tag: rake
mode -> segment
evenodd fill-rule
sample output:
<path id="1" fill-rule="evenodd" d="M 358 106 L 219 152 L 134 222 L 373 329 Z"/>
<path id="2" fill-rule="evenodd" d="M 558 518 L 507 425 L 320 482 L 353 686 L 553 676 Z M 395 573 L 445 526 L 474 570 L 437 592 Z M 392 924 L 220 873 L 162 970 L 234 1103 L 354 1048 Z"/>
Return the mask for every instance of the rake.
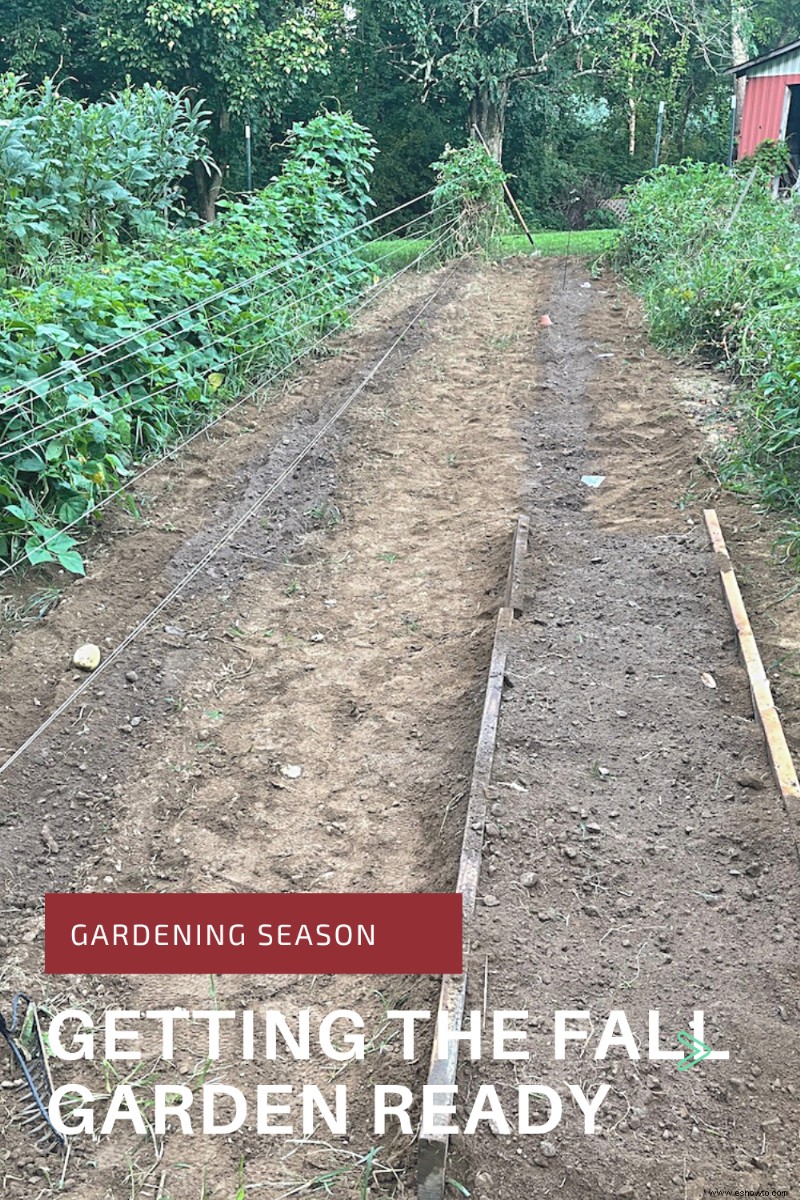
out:
<path id="1" fill-rule="evenodd" d="M 36 1006 L 31 999 L 22 993 L 13 996 L 11 1023 L 7 1024 L 5 1019 L 0 1012 L 0 1035 L 5 1040 L 31 1094 L 31 1099 L 24 1107 L 16 1120 L 26 1131 L 37 1135 L 36 1141 L 41 1148 L 55 1151 L 64 1149 L 66 1144 L 64 1135 L 57 1131 L 50 1118 L 48 1106 L 53 1093 L 53 1085 L 43 1040 Z"/>

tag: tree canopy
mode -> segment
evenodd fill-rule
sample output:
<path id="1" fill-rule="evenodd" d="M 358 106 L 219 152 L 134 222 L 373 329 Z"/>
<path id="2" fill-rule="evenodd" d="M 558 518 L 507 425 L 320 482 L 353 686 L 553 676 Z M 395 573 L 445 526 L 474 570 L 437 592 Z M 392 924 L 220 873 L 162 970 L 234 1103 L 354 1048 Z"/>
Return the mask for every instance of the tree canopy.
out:
<path id="1" fill-rule="evenodd" d="M 256 184 L 264 185 L 281 164 L 283 132 L 292 120 L 309 118 L 322 108 L 348 108 L 374 132 L 380 151 L 374 190 L 381 206 L 400 201 L 432 184 L 430 165 L 448 143 L 461 144 L 476 125 L 495 156 L 517 180 L 516 189 L 533 220 L 550 225 L 591 219 L 598 201 L 651 167 L 658 108 L 664 104 L 661 161 L 677 161 L 686 155 L 709 161 L 724 161 L 728 137 L 732 62 L 798 35 L 792 0 L 443 0 L 187 0 L 7 0 L 0 11 L 0 69 L 14 70 L 35 85 L 54 75 L 60 89 L 77 98 L 101 99 L 132 85 L 152 84 L 185 94 L 208 113 L 213 164 L 196 161 L 186 185 L 200 214 L 211 217 L 219 191 L 243 188 L 244 125 L 252 125 Z"/>

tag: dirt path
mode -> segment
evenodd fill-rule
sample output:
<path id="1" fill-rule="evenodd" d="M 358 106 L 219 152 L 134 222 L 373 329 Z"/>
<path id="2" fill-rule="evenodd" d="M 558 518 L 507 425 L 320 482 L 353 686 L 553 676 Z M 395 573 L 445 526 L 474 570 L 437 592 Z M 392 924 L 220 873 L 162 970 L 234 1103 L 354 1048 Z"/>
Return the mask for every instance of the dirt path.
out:
<path id="1" fill-rule="evenodd" d="M 639 315 L 611 280 L 588 282 L 585 271 L 522 260 L 484 269 L 460 267 L 410 338 L 263 516 L 252 522 L 98 686 L 0 782 L 0 860 L 5 868 L 0 940 L 3 995 L 19 988 L 91 1008 L 198 1007 L 354 1008 L 365 1016 L 371 1052 L 335 1077 L 353 1096 L 351 1137 L 318 1146 L 245 1134 L 155 1146 L 132 1136 L 82 1146 L 71 1162 L 67 1185 L 83 1200 L 153 1200 L 164 1172 L 162 1200 L 232 1200 L 240 1188 L 277 1200 L 289 1187 L 327 1178 L 341 1200 L 361 1195 L 358 1160 L 374 1143 L 364 1099 L 373 1083 L 421 1085 L 428 1055 L 404 1064 L 383 1026 L 388 1006 L 434 1007 L 438 985 L 433 978 L 43 979 L 41 894 L 46 890 L 432 890 L 453 886 L 493 624 L 505 573 L 513 517 L 522 505 L 533 517 L 527 608 L 510 661 L 482 890 L 500 903 L 481 907 L 477 959 L 489 954 L 489 1006 L 531 1009 L 531 1078 L 553 1081 L 551 1014 L 555 1008 L 626 1009 L 640 1038 L 642 1013 L 661 1007 L 665 1040 L 703 1007 L 709 1040 L 731 1050 L 731 1061 L 679 1079 L 667 1064 L 585 1062 L 581 1080 L 612 1082 L 613 1130 L 585 1139 L 570 1112 L 549 1142 L 482 1135 L 455 1144 L 451 1174 L 484 1200 L 531 1197 L 696 1196 L 705 1182 L 788 1181 L 796 1067 L 796 858 L 767 773 L 697 508 L 707 481 L 695 462 L 701 439 L 664 361 L 645 346 Z M 95 549 L 88 581 L 69 586 L 49 616 L 8 638 L 0 687 L 3 747 L 12 750 L 76 685 L 69 656 L 86 638 L 114 646 L 262 491 L 380 356 L 441 276 L 410 280 L 287 390 L 151 478 L 141 523 L 117 515 Z M 771 526 L 728 499 L 720 505 L 732 553 L 752 569 L 743 579 L 773 596 L 792 587 L 768 562 Z M 777 692 L 787 712 L 794 704 L 797 596 L 755 621 L 767 662 L 786 661 Z M 0 1122 L 6 1137 L 0 1194 L 16 1200 L 50 1192 L 40 1162 L 3 1115 L 9 1093 L 0 1092 Z M 370 1195 L 413 1195 L 413 1152 L 402 1137 L 382 1147 Z M 257 1082 L 332 1084 L 319 1062 L 260 1064 Z M 255 1076 L 230 1054 L 207 1077 L 252 1091 Z M 516 1086 L 514 1074 L 492 1064 L 461 1069 L 465 1092 L 485 1080 Z M 195 1083 L 204 1071 L 189 1035 L 179 1044 L 179 1075 Z M 143 1091 L 176 1072 L 152 1059 L 135 1082 Z M 607 482 L 591 494 L 579 476 L 597 471 Z M 537 317 L 548 306 L 556 324 L 542 334 Z M 297 780 L 280 774 L 285 763 L 303 767 Z M 699 682 L 703 670 L 716 676 L 715 692 Z M 58 852 L 41 839 L 45 822 Z"/>

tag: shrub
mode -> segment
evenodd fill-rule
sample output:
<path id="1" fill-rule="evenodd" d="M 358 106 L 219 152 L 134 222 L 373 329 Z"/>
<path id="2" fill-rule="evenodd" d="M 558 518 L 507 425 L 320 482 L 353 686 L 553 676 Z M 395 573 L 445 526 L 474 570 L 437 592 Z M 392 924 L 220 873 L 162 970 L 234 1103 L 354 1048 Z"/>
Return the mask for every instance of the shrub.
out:
<path id="1" fill-rule="evenodd" d="M 734 370 L 745 388 L 737 445 L 723 467 L 730 478 L 755 480 L 763 496 L 772 504 L 800 509 L 800 231 L 797 202 L 774 202 L 770 191 L 774 167 L 774 151 L 740 163 L 734 173 L 718 165 L 687 164 L 657 170 L 633 190 L 627 219 L 617 250 L 617 260 L 643 296 L 656 342 L 691 351 Z"/>

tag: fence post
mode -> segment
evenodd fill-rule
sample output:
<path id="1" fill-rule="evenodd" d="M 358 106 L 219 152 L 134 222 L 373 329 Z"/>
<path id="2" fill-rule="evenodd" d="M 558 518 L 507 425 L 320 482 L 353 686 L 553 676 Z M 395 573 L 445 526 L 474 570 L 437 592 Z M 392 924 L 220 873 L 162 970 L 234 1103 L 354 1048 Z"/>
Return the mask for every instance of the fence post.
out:
<path id="1" fill-rule="evenodd" d="M 659 102 L 657 122 L 656 139 L 654 153 L 654 167 L 658 167 L 659 163 L 665 108 L 665 103 L 663 100 Z"/>
<path id="2" fill-rule="evenodd" d="M 727 159 L 727 166 L 730 170 L 733 164 L 737 106 L 737 97 L 734 91 L 730 98 L 730 110 L 731 108 L 730 122 L 729 141 Z"/>

